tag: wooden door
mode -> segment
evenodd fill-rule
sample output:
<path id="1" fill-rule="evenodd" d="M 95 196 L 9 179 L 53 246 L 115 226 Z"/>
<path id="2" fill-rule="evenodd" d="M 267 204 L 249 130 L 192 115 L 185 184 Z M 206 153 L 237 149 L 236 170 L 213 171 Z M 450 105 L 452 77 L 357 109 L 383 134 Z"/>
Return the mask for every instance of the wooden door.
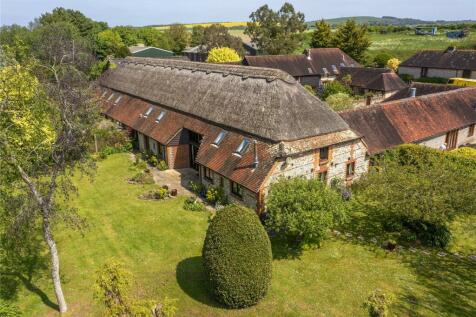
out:
<path id="1" fill-rule="evenodd" d="M 458 130 L 454 130 L 447 133 L 446 138 L 447 149 L 449 150 L 454 149 L 457 147 L 458 135 Z"/>

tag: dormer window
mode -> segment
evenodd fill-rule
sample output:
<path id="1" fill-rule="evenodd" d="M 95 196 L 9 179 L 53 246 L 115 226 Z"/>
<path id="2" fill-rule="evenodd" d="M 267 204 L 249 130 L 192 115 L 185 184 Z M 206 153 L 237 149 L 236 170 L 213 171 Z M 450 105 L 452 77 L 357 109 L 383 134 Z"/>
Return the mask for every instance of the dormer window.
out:
<path id="1" fill-rule="evenodd" d="M 327 69 L 328 68 L 323 67 L 325 68 L 322 68 L 324 74 L 327 76 L 329 73 Z"/>
<path id="2" fill-rule="evenodd" d="M 223 140 L 226 134 L 226 131 L 222 130 L 218 135 L 212 144 L 216 146 L 219 146 L 220 144 Z"/>
<path id="3" fill-rule="evenodd" d="M 161 111 L 157 117 L 155 121 L 157 123 L 158 123 L 162 120 L 166 113 L 165 111 Z"/>
<path id="4" fill-rule="evenodd" d="M 243 139 L 243 140 L 238 147 L 235 153 L 239 155 L 243 155 L 246 151 L 250 143 L 251 142 L 247 139 Z"/>
<path id="5" fill-rule="evenodd" d="M 340 63 L 340 64 L 341 67 L 345 67 L 345 64 L 344 63 Z"/>
<path id="6" fill-rule="evenodd" d="M 120 96 L 115 100 L 114 105 L 117 105 L 120 101 L 122 99 L 122 95 Z"/>
<path id="7" fill-rule="evenodd" d="M 113 93 L 108 97 L 107 101 L 109 101 L 114 97 L 114 93 Z"/>
<path id="8" fill-rule="evenodd" d="M 153 107 L 151 105 L 143 115 L 144 117 L 148 117 L 152 112 L 153 111 Z"/>

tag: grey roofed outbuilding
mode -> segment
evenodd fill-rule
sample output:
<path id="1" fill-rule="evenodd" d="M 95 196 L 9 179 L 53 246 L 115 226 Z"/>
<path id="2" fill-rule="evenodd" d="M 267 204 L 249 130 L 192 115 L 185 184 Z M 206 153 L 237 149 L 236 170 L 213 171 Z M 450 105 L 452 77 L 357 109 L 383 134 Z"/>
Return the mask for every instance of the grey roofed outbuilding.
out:
<path id="1" fill-rule="evenodd" d="M 350 129 L 344 120 L 323 102 L 311 95 L 290 75 L 280 70 L 232 65 L 225 65 L 189 62 L 185 61 L 129 57 L 121 61 L 116 68 L 108 70 L 100 79 L 100 85 L 173 109 L 177 111 L 195 116 L 212 123 L 241 131 L 270 141 L 290 141 Z"/>
<path id="2" fill-rule="evenodd" d="M 171 57 L 175 55 L 172 51 L 167 50 L 160 48 L 148 46 L 140 45 L 136 45 L 138 46 L 132 46 L 128 48 L 132 55 L 132 56 L 137 57 Z"/>

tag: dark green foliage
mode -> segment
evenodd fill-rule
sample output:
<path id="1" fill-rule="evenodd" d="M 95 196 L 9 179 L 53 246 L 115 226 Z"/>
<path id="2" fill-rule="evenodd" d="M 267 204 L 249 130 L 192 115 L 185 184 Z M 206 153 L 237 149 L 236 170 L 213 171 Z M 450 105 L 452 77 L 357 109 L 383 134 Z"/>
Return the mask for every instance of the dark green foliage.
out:
<path id="1" fill-rule="evenodd" d="M 327 48 L 332 46 L 332 33 L 330 25 L 323 20 L 316 22 L 316 28 L 313 32 L 311 42 L 311 47 L 314 48 Z"/>
<path id="2" fill-rule="evenodd" d="M 234 36 L 230 34 L 228 28 L 227 28 L 221 24 L 213 24 L 208 27 L 195 27 L 192 35 L 193 41 L 198 41 L 198 45 L 203 45 L 209 50 L 216 48 L 226 47 L 231 48 L 237 52 L 240 56 L 244 55 L 243 43 L 240 37 Z"/>
<path id="3" fill-rule="evenodd" d="M 230 205 L 218 211 L 216 215 L 211 221 L 206 236 L 203 248 L 203 256 L 205 269 L 211 284 L 212 290 L 217 300 L 229 307 L 236 308 L 247 307 L 255 304 L 266 295 L 271 280 L 272 270 L 272 261 L 271 244 L 267 234 L 254 211 L 240 206 Z"/>
<path id="4" fill-rule="evenodd" d="M 377 67 L 383 68 L 387 66 L 387 64 L 388 60 L 392 58 L 393 56 L 388 53 L 384 52 L 380 52 L 382 53 L 378 53 L 374 58 L 374 65 Z"/>
<path id="5" fill-rule="evenodd" d="M 191 42 L 189 43 L 193 46 L 197 46 L 202 44 L 204 39 L 205 29 L 205 27 L 201 25 L 197 25 L 192 28 Z"/>
<path id="6" fill-rule="evenodd" d="M 303 38 L 303 34 L 307 27 L 303 13 L 295 11 L 291 3 L 285 3 L 279 11 L 274 11 L 266 5 L 261 7 L 250 15 L 251 23 L 249 21 L 245 30 L 245 34 L 250 36 L 252 42 L 257 44 L 260 49 L 267 54 L 289 54 L 295 52 L 301 45 Z"/>
<path id="7" fill-rule="evenodd" d="M 265 222 L 267 228 L 286 238 L 291 242 L 299 242 L 307 244 L 319 244 L 326 236 L 331 228 L 343 222 L 346 217 L 347 211 L 347 205 L 343 200 L 340 193 L 326 186 L 324 183 L 317 179 L 308 180 L 303 178 L 295 178 L 293 179 L 282 179 L 276 183 L 272 184 L 266 203 L 267 209 L 267 218 Z"/>
<path id="8" fill-rule="evenodd" d="M 335 80 L 334 81 L 327 83 L 324 87 L 324 89 L 321 95 L 321 98 L 325 100 L 330 96 L 335 94 L 342 93 L 349 95 L 352 93 L 351 89 L 347 86 L 339 81 Z"/>
<path id="9" fill-rule="evenodd" d="M 196 182 L 190 181 L 190 185 L 192 192 L 196 194 L 198 196 L 204 197 L 206 194 L 207 189 L 206 188 L 202 183 L 198 182 Z"/>
<path id="10" fill-rule="evenodd" d="M 174 53 L 178 54 L 182 54 L 182 51 L 189 45 L 190 41 L 190 35 L 185 26 L 181 24 L 174 24 L 169 27 L 169 28 L 165 33 L 168 38 L 169 38 L 171 42 L 171 46 L 170 48 Z"/>
<path id="11" fill-rule="evenodd" d="M 353 58 L 358 61 L 362 61 L 364 57 L 365 52 L 371 44 L 367 28 L 365 25 L 359 25 L 353 20 L 347 20 L 343 25 L 339 26 L 333 37 L 332 43 L 334 47 L 338 47 L 339 48 Z"/>
<path id="12" fill-rule="evenodd" d="M 200 202 L 197 198 L 193 197 L 189 197 L 184 201 L 183 208 L 184 210 L 191 211 L 205 211 L 205 207 L 203 203 Z"/>
<path id="13" fill-rule="evenodd" d="M 212 204 L 227 205 L 228 203 L 228 198 L 222 186 L 209 186 L 206 193 L 206 198 L 209 203 Z"/>
<path id="14" fill-rule="evenodd" d="M 454 153 L 441 151 L 417 145 L 403 145 L 386 152 L 384 156 L 376 160 L 377 166 L 370 170 L 368 174 L 355 184 L 356 199 L 361 210 L 380 223 L 384 230 L 405 234 L 410 231 L 425 244 L 433 246 L 445 246 L 451 237 L 447 224 L 458 214 L 474 214 L 476 210 L 476 197 L 471 189 L 476 187 L 476 161 Z"/>

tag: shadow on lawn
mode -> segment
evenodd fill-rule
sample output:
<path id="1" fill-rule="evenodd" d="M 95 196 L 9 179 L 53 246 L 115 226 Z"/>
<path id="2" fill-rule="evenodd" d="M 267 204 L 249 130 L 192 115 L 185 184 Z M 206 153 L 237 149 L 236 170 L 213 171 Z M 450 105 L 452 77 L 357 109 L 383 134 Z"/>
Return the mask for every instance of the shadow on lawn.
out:
<path id="1" fill-rule="evenodd" d="M 202 257 L 198 256 L 185 259 L 178 263 L 176 269 L 176 278 L 179 285 L 184 292 L 192 298 L 197 301 L 212 307 L 225 308 L 214 300 L 210 292 L 210 286 L 205 274 Z"/>
<path id="2" fill-rule="evenodd" d="M 425 300 L 419 299 L 411 290 L 407 290 L 403 295 L 404 301 L 395 307 L 400 310 L 413 312 L 419 306 L 433 312 L 437 315 L 469 316 L 475 316 L 476 312 L 476 268 L 473 261 L 462 259 L 458 259 L 452 256 L 440 257 L 436 255 L 408 254 L 403 256 L 403 262 L 412 267 L 417 275 L 418 284 L 426 288 Z"/>
<path id="3" fill-rule="evenodd" d="M 48 258 L 39 251 L 43 249 L 39 239 L 32 239 L 28 241 L 22 241 L 21 245 L 11 245 L 7 246 L 6 243 L 0 244 L 1 252 L 4 256 L 0 259 L 0 299 L 9 300 L 17 300 L 19 288 L 22 284 L 29 291 L 37 295 L 42 301 L 46 305 L 56 310 L 59 309 L 58 305 L 52 302 L 46 293 L 36 286 L 34 282 L 35 277 L 46 274 L 45 272 L 48 267 Z"/>

